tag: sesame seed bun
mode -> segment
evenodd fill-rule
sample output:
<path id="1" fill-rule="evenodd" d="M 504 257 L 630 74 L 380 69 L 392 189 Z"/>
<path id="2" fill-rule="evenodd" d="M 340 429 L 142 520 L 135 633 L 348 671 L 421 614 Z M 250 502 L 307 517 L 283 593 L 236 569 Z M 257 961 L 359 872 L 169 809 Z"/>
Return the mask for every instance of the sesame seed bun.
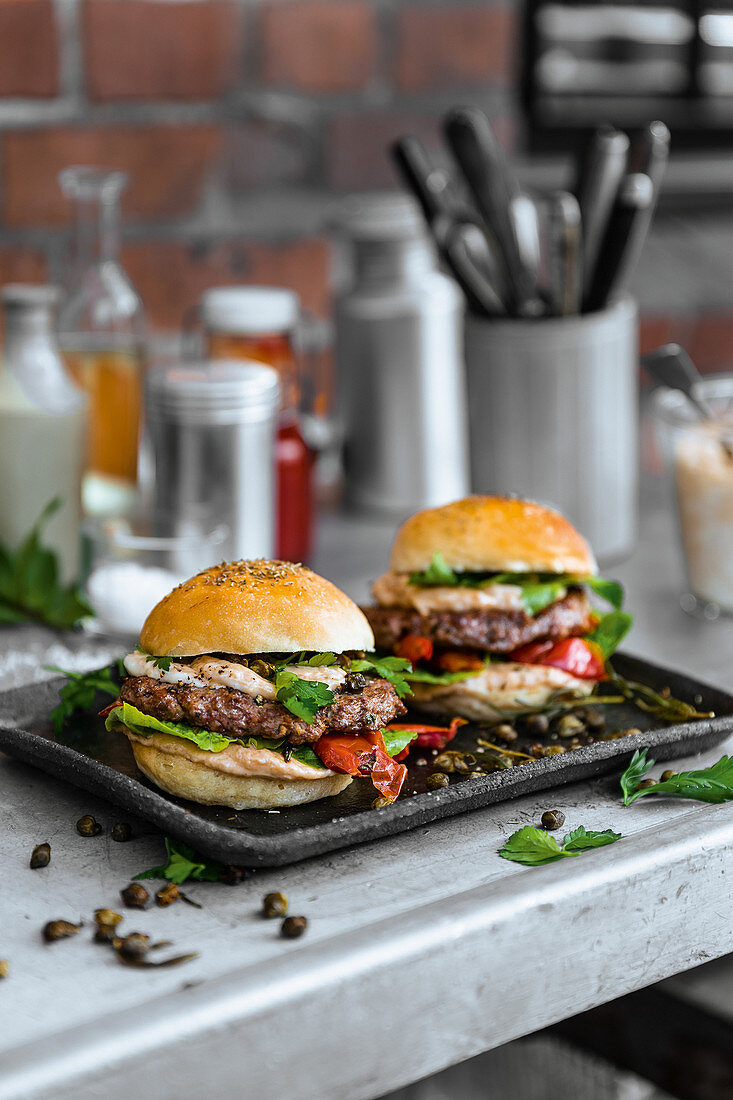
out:
<path id="1" fill-rule="evenodd" d="M 363 613 L 347 596 L 331 583 L 302 565 L 261 559 L 223 563 L 201 573 L 180 585 L 160 601 L 147 617 L 140 635 L 140 646 L 153 655 L 188 656 L 217 652 L 236 654 L 267 652 L 329 651 L 370 650 L 374 648 L 373 633 Z"/>
<path id="2" fill-rule="evenodd" d="M 450 567 L 458 572 L 541 572 L 592 576 L 596 571 L 596 563 L 588 543 L 560 513 L 534 502 L 504 497 L 472 496 L 446 505 L 421 511 L 409 518 L 398 530 L 391 553 L 390 565 L 393 572 L 406 573 L 427 570 L 435 552 L 440 552 Z"/>

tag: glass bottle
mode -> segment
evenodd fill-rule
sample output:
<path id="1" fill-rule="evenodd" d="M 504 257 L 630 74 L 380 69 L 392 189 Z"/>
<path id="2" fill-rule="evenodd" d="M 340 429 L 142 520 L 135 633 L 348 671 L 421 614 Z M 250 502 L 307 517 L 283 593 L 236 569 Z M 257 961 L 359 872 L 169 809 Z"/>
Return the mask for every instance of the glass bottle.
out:
<path id="1" fill-rule="evenodd" d="M 58 292 L 54 287 L 8 285 L 1 291 L 3 343 L 0 364 L 0 542 L 15 548 L 28 533 L 47 504 L 57 496 L 62 503 L 44 531 L 44 541 L 58 554 L 61 576 L 66 582 L 77 579 L 79 563 L 79 527 L 81 504 L 81 482 L 86 453 L 88 399 L 67 374 L 55 340 L 54 323 Z"/>
<path id="2" fill-rule="evenodd" d="M 69 370 L 90 397 L 89 463 L 83 489 L 83 504 L 87 513 L 100 514 L 123 510 L 135 500 L 143 381 L 144 315 L 141 301 L 118 260 L 120 229 L 120 197 L 128 179 L 124 173 L 87 167 L 69 167 L 59 174 L 60 188 L 74 205 L 74 235 L 73 256 L 66 294 L 59 313 L 60 344 Z"/>

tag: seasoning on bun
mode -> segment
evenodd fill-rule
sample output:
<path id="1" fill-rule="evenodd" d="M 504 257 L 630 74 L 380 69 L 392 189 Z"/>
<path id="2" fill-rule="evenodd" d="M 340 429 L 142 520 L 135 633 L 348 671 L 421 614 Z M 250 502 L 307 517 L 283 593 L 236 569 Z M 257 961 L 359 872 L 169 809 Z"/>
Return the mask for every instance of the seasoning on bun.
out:
<path id="1" fill-rule="evenodd" d="M 179 585 L 151 611 L 143 627 L 138 648 L 124 658 L 127 677 L 122 682 L 119 699 L 105 711 L 108 729 L 121 729 L 129 738 L 138 767 L 151 781 L 172 795 L 207 804 L 266 809 L 300 804 L 340 793 L 355 775 L 369 775 L 380 794 L 393 801 L 407 772 L 393 757 L 403 751 L 412 733 L 384 730 L 390 721 L 406 711 L 399 696 L 409 690 L 401 677 L 391 673 L 391 666 L 367 655 L 375 647 L 371 629 L 361 610 L 333 584 L 300 565 L 275 560 L 225 562 Z"/>
<path id="2" fill-rule="evenodd" d="M 605 662 L 629 628 L 631 619 L 620 610 L 623 597 L 620 585 L 596 576 L 596 561 L 586 541 L 560 513 L 539 504 L 513 498 L 474 496 L 412 515 L 398 530 L 391 553 L 390 570 L 376 581 L 372 591 L 378 606 L 364 609 L 374 633 L 377 647 L 413 663 L 414 673 L 408 676 L 417 708 L 441 715 L 459 714 L 476 721 L 493 721 L 504 711 L 520 711 L 543 705 L 559 690 L 587 695 L 606 675 Z M 588 596 L 588 588 L 613 605 L 614 611 L 602 618 L 593 609 Z"/>

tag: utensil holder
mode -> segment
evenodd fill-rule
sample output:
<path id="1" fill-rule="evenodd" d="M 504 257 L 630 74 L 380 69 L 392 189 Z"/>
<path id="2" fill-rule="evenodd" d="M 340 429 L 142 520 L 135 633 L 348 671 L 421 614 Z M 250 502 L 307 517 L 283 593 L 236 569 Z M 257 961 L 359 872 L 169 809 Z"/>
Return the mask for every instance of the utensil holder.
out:
<path id="1" fill-rule="evenodd" d="M 469 412 L 472 491 L 526 497 L 556 507 L 585 535 L 603 564 L 621 559 L 631 551 L 636 534 L 638 466 L 638 324 L 636 304 L 626 297 L 607 309 L 588 315 L 537 320 L 490 320 L 466 316 L 465 347 Z"/>

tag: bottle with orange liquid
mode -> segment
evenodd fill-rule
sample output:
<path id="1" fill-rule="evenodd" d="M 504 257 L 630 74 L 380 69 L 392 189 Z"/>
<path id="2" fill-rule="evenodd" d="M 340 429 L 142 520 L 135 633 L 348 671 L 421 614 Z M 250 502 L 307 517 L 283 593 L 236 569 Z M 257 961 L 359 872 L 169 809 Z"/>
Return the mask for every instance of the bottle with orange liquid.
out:
<path id="1" fill-rule="evenodd" d="M 59 184 L 74 206 L 74 253 L 65 297 L 59 312 L 59 341 L 67 367 L 77 382 L 88 392 L 90 401 L 89 459 L 83 487 L 83 503 L 87 514 L 123 513 L 135 504 L 144 360 L 144 319 L 141 301 L 118 260 L 120 215 L 118 202 L 128 179 L 124 173 L 87 167 L 69 167 L 59 174 Z"/>
<path id="2" fill-rule="evenodd" d="M 277 481 L 276 524 L 276 554 L 283 560 L 306 561 L 311 554 L 313 534 L 313 456 L 302 434 L 299 412 L 300 400 L 300 383 L 294 333 L 300 319 L 300 305 L 297 293 L 283 288 L 252 286 L 212 288 L 202 295 L 200 312 L 206 343 L 206 353 L 210 359 L 245 359 L 259 361 L 276 369 L 280 377 L 281 406 L 276 437 L 275 458 Z"/>

